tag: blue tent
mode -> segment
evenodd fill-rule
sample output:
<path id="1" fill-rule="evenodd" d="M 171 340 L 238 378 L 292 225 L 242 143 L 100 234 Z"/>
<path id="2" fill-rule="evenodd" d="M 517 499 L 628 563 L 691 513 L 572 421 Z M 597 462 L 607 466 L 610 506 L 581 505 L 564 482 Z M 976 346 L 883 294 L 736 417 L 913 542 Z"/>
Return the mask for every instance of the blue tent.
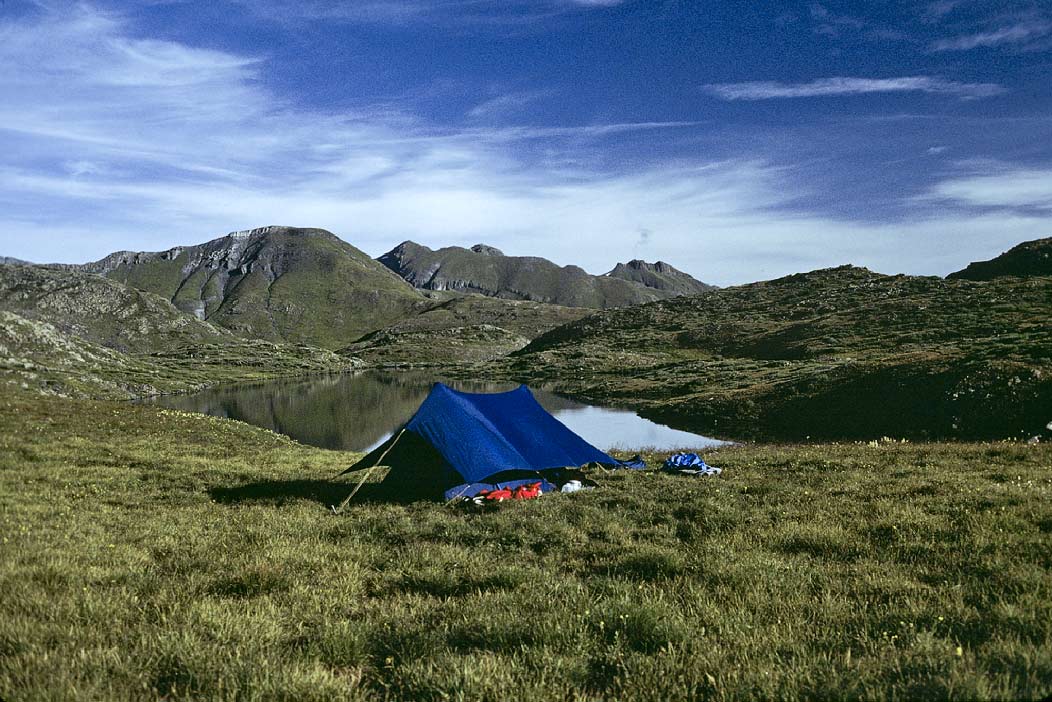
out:
<path id="1" fill-rule="evenodd" d="M 419 495 L 471 496 L 484 487 L 537 481 L 551 476 L 546 471 L 595 463 L 610 466 L 622 466 L 621 462 L 586 442 L 545 410 L 525 385 L 509 392 L 490 394 L 477 394 L 460 392 L 437 382 L 428 396 L 403 428 L 345 472 L 381 465 L 391 466 L 382 484 L 404 494 Z M 546 482 L 542 488 L 553 489 L 552 484 Z"/>

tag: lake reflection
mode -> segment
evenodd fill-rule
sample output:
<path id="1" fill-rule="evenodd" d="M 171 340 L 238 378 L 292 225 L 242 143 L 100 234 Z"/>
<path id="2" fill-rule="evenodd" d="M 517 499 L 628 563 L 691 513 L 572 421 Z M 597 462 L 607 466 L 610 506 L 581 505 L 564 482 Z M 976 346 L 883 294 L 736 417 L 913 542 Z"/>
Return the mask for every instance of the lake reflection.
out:
<path id="1" fill-rule="evenodd" d="M 332 449 L 366 451 L 380 444 L 410 418 L 425 398 L 436 378 L 422 372 L 363 372 L 218 387 L 195 394 L 156 397 L 151 402 L 170 408 L 235 419 L 287 435 L 302 443 Z M 543 390 L 531 388 L 538 402 L 572 430 L 597 447 L 604 449 L 653 447 L 660 450 L 710 447 L 724 442 L 669 428 L 640 417 L 631 411 L 586 405 Z M 504 392 L 518 387 L 516 383 L 442 380 L 452 387 L 465 392 Z"/>

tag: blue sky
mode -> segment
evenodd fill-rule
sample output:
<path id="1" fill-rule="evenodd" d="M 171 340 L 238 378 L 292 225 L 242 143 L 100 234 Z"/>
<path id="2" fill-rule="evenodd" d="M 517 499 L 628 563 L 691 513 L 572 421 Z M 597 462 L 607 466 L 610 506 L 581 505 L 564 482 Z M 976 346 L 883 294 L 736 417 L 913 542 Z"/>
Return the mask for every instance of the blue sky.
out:
<path id="1" fill-rule="evenodd" d="M 539 255 L 600 273 L 629 258 L 664 259 L 706 281 L 728 285 L 849 262 L 890 273 L 943 274 L 1052 231 L 1052 4 L 1032 1 L 940 0 L 849 2 L 630 0 L 300 0 L 168 0 L 68 2 L 6 0 L 0 6 L 0 254 L 38 261 L 82 262 L 119 249 L 156 250 L 208 240 L 233 230 L 272 224 L 326 227 L 375 257 L 407 238 L 432 246 L 490 243 L 510 254 Z"/>

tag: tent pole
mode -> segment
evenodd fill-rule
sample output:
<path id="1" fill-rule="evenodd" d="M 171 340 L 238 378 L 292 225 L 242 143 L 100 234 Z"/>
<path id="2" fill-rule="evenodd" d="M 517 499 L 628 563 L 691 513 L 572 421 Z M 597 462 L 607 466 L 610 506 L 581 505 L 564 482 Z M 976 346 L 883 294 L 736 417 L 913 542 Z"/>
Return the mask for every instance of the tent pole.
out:
<path id="1" fill-rule="evenodd" d="M 334 508 L 334 513 L 339 514 L 361 488 L 369 477 L 377 467 L 381 465 L 383 460 L 390 451 L 400 439 L 406 429 L 403 428 L 388 447 L 371 467 L 366 471 L 361 480 L 350 494 L 342 501 L 338 507 Z"/>
<path id="2" fill-rule="evenodd" d="M 444 505 L 444 507 L 447 507 L 455 501 L 461 497 L 467 492 L 467 487 L 459 493 L 455 495 L 447 501 Z"/>
<path id="3" fill-rule="evenodd" d="M 369 477 L 379 465 L 375 464 L 366 470 L 361 480 L 346 498 L 334 509 L 334 513 L 337 514 L 341 513 L 344 508 L 356 494 L 364 484 Z"/>

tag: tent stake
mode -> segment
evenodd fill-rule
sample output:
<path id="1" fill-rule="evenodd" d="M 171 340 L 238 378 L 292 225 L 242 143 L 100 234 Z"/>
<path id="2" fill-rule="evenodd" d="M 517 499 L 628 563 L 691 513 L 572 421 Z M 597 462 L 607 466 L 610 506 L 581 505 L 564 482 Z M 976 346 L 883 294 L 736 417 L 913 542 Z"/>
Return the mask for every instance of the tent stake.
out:
<path id="1" fill-rule="evenodd" d="M 335 513 L 339 514 L 361 488 L 376 468 L 381 465 L 383 460 L 390 451 L 395 445 L 404 433 L 405 429 L 403 428 L 388 447 L 371 467 L 366 471 L 361 480 L 350 494 L 342 501 L 338 507 L 333 508 Z"/>

